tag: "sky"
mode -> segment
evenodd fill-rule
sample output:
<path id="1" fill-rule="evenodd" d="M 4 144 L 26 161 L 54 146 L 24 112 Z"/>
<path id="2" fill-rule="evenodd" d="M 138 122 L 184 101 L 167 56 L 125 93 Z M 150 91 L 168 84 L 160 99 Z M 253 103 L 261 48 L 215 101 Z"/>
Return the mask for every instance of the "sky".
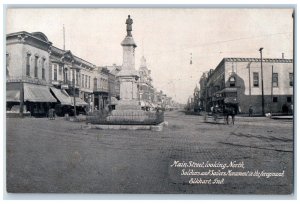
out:
<path id="1" fill-rule="evenodd" d="M 214 69 L 224 57 L 260 57 L 258 49 L 263 46 L 263 58 L 281 58 L 283 52 L 286 58 L 293 59 L 293 28 L 292 9 L 244 9 L 240 8 L 230 9 L 189 9 L 177 8 L 161 9 L 157 8 L 137 9 L 124 8 L 120 9 L 98 8 L 34 8 L 11 8 L 7 10 L 6 23 L 6 33 L 23 31 L 32 32 L 43 32 L 56 47 L 63 48 L 63 24 L 65 28 L 66 49 L 71 50 L 73 54 L 98 66 L 102 66 L 115 64 L 122 65 L 123 50 L 120 44 L 126 35 L 126 26 L 125 22 L 128 14 L 133 20 L 133 29 L 132 34 L 137 46 L 136 51 L 136 65 L 135 70 L 139 68 L 141 56 L 145 56 L 148 67 L 151 71 L 154 87 L 170 96 L 177 102 L 186 103 L 188 99 L 193 93 L 194 88 L 199 85 L 199 80 L 202 74 L 210 69 Z M 189 63 L 192 57 L 192 64 Z"/>

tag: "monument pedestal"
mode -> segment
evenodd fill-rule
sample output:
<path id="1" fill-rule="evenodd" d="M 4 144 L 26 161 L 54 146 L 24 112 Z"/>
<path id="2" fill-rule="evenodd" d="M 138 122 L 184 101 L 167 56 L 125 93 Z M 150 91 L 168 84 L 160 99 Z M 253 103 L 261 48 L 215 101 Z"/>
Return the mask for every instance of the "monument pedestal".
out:
<path id="1" fill-rule="evenodd" d="M 123 62 L 121 71 L 118 73 L 117 77 L 120 82 L 120 99 L 116 105 L 115 109 L 108 115 L 106 119 L 106 123 L 113 125 L 150 125 L 157 124 L 158 119 L 163 117 L 158 117 L 158 113 L 154 112 L 148 112 L 141 110 L 138 99 L 138 84 L 139 74 L 137 70 L 135 70 L 135 48 L 137 47 L 131 34 L 131 25 L 133 22 L 129 15 L 126 22 L 127 26 L 127 35 L 121 43 L 123 50 Z"/>

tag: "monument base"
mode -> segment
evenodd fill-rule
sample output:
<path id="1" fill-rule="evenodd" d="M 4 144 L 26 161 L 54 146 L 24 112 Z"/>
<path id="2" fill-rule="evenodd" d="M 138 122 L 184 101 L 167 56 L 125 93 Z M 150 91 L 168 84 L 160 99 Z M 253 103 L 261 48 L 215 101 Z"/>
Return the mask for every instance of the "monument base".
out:
<path id="1" fill-rule="evenodd" d="M 155 125 L 112 125 L 94 124 L 89 124 L 83 127 L 85 129 L 93 129 L 110 130 L 149 130 L 157 132 L 163 131 L 163 127 L 167 125 L 164 124 L 167 122 L 162 122 L 162 123 Z"/>
<path id="2" fill-rule="evenodd" d="M 134 100 L 122 100 L 118 101 L 118 102 L 115 108 L 117 110 L 141 110 L 141 106 L 140 106 L 138 101 Z"/>

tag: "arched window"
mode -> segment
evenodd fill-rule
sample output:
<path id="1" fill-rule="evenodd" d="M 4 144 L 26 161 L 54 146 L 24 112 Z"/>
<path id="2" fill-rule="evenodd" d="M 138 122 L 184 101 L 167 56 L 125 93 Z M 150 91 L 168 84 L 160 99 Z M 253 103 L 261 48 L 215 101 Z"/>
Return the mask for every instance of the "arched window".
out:
<path id="1" fill-rule="evenodd" d="M 236 85 L 236 80 L 234 76 L 231 76 L 229 79 L 230 88 L 231 87 L 235 87 Z"/>

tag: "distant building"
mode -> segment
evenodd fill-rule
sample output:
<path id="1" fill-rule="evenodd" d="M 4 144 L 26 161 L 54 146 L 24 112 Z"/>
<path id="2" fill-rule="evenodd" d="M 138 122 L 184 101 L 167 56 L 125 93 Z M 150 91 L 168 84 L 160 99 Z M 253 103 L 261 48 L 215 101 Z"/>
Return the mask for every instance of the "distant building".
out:
<path id="1" fill-rule="evenodd" d="M 105 67 L 97 67 L 95 72 L 94 73 L 94 79 L 93 77 L 94 85 L 93 89 L 94 97 L 94 101 L 95 107 L 97 110 L 104 109 L 107 104 L 108 106 L 109 102 L 109 85 L 108 80 L 109 70 Z"/>
<path id="2" fill-rule="evenodd" d="M 72 54 L 73 53 L 69 50 L 66 51 L 53 46 L 51 48 L 50 61 L 51 83 L 53 87 L 50 88 L 53 94 L 57 99 L 59 103 L 56 106 L 56 112 L 60 115 L 73 112 L 74 106 L 74 96 L 75 98 L 75 103 L 76 107 L 78 113 L 87 111 L 91 111 L 93 106 L 93 90 L 91 86 L 91 78 L 95 69 L 95 65 L 92 64 Z"/>
<path id="3" fill-rule="evenodd" d="M 207 87 L 207 77 L 206 73 L 203 73 L 201 77 L 199 82 L 200 86 L 199 97 L 200 104 L 200 108 L 201 110 L 205 110 L 207 105 L 206 106 L 207 91 L 206 93 Z"/>
<path id="4" fill-rule="evenodd" d="M 141 61 L 139 71 L 139 77 L 140 75 L 138 87 L 139 97 L 140 104 L 143 109 L 147 109 L 152 108 L 155 106 L 154 103 L 154 89 L 152 84 L 151 71 L 152 70 L 149 70 L 147 66 L 145 57 L 143 56 L 141 59 Z"/>
<path id="5" fill-rule="evenodd" d="M 202 93 L 202 99 L 206 98 L 206 108 L 216 105 L 222 106 L 226 102 L 238 103 L 238 111 L 242 113 L 247 113 L 249 109 L 249 106 L 253 106 L 255 114 L 262 114 L 262 101 L 261 64 L 259 58 L 224 58 L 215 69 L 208 72 L 207 78 L 206 89 L 205 87 L 206 97 L 203 94 L 203 87 L 201 87 Z M 293 100 L 293 87 L 294 83 L 293 78 L 293 59 L 269 59 L 265 58 L 263 61 L 264 102 L 265 112 L 280 113 L 287 113 L 290 111 Z M 202 82 L 204 83 L 205 79 L 203 77 Z"/>

